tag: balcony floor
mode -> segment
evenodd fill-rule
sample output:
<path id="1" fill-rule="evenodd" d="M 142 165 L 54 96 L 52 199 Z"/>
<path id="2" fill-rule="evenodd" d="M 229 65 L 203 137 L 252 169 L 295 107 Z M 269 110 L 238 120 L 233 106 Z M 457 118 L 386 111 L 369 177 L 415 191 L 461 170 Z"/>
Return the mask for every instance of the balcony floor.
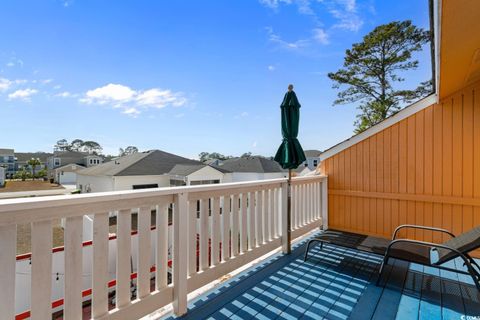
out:
<path id="1" fill-rule="evenodd" d="M 244 272 L 215 289 L 206 293 L 190 303 L 187 315 L 179 318 L 169 315 L 165 319 L 321 319 L 462 319 L 462 316 L 480 316 L 480 294 L 468 276 L 408 263 L 398 260 L 392 261 L 386 270 L 381 286 L 376 287 L 377 271 L 382 258 L 374 255 L 330 245 L 324 245 L 324 250 L 320 252 L 318 247 L 312 248 L 310 257 L 307 262 L 303 262 L 305 242 L 296 245 L 290 256 L 277 255 L 262 264 Z M 459 261 L 451 261 L 450 266 L 461 267 Z"/>

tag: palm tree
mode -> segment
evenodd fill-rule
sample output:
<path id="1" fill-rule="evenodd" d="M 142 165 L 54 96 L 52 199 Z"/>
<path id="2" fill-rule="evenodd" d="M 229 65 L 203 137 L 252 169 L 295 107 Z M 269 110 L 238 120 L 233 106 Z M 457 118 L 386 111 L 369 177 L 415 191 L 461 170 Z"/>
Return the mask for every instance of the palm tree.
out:
<path id="1" fill-rule="evenodd" d="M 35 170 L 37 165 L 41 165 L 41 162 L 39 158 L 31 158 L 27 163 L 32 169 L 32 175 L 34 181 L 35 179 Z"/>

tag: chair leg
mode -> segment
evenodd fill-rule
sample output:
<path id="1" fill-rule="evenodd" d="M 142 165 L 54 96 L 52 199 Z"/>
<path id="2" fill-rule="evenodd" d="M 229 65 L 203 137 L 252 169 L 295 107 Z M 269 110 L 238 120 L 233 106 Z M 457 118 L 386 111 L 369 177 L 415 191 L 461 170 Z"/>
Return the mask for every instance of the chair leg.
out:
<path id="1" fill-rule="evenodd" d="M 320 242 L 320 248 L 322 251 L 323 245 L 323 241 L 322 241 L 319 239 L 311 239 L 307 244 L 307 245 L 304 257 L 304 263 L 307 260 L 308 256 L 309 249 L 311 244 L 314 242 Z"/>
<path id="2" fill-rule="evenodd" d="M 480 277 L 479 273 L 475 270 L 471 263 L 472 262 L 477 266 L 478 266 L 474 260 L 472 258 L 468 259 L 467 257 L 463 256 L 460 257 L 463 259 L 468 271 L 474 282 L 478 290 L 480 291 Z"/>
<path id="3" fill-rule="evenodd" d="M 389 257 L 388 255 L 385 255 L 383 260 L 379 269 L 379 274 L 376 283 L 377 287 L 378 286 L 382 277 L 385 265 L 389 264 L 388 263 Z"/>

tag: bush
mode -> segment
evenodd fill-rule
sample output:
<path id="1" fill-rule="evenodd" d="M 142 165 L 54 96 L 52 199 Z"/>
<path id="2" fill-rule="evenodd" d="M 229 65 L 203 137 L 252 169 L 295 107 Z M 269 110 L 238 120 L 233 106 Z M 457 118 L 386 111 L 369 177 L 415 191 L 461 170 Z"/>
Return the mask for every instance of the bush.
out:
<path id="1" fill-rule="evenodd" d="M 26 169 L 22 169 L 22 170 L 15 173 L 14 178 L 15 179 L 22 179 L 20 180 L 25 181 L 26 179 L 30 179 L 32 178 L 32 174 L 28 171 Z"/>

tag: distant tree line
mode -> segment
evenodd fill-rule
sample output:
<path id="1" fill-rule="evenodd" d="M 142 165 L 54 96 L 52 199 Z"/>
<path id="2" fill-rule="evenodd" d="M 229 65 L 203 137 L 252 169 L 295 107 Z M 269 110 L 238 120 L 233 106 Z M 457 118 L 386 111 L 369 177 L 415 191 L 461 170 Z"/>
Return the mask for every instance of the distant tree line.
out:
<path id="1" fill-rule="evenodd" d="M 213 153 L 205 152 L 201 152 L 199 155 L 199 157 L 200 161 L 204 162 L 212 159 L 225 160 L 235 158 L 235 157 L 228 155 L 230 156 L 226 156 L 217 152 L 211 152 Z M 252 156 L 252 152 L 245 152 L 247 153 L 243 153 L 240 157 L 243 158 L 250 157 Z"/>
<path id="2" fill-rule="evenodd" d="M 54 147 L 54 151 L 69 151 L 84 152 L 97 155 L 102 153 L 103 149 L 99 143 L 94 141 L 89 140 L 85 141 L 81 139 L 75 139 L 69 143 L 66 139 L 58 140 Z"/>

